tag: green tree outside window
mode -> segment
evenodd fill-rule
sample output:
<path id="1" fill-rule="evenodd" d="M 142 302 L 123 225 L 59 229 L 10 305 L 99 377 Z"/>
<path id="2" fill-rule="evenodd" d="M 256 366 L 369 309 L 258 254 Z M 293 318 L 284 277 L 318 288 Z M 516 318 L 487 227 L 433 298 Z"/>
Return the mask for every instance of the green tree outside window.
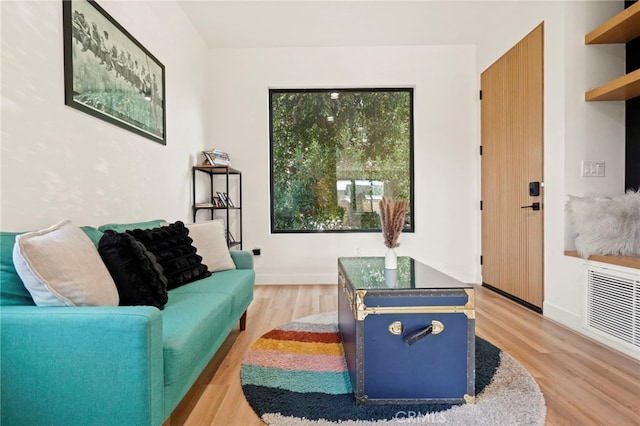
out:
<path id="1" fill-rule="evenodd" d="M 376 231 L 380 231 L 381 227 L 378 204 L 382 197 L 407 199 L 410 206 L 404 231 L 413 232 L 413 88 L 375 89 L 270 90 L 271 194 L 271 232 Z"/>

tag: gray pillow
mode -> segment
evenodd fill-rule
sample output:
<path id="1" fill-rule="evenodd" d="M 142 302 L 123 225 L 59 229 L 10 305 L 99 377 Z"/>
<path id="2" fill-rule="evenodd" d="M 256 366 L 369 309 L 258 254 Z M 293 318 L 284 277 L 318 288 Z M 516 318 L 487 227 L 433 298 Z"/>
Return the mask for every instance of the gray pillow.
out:
<path id="1" fill-rule="evenodd" d="M 596 195 L 590 195 L 582 197 L 570 196 L 566 205 L 566 209 L 575 237 L 576 250 L 584 258 L 588 258 L 591 254 L 631 256 L 640 256 L 640 192 L 630 191 L 625 194 L 611 197 Z"/>

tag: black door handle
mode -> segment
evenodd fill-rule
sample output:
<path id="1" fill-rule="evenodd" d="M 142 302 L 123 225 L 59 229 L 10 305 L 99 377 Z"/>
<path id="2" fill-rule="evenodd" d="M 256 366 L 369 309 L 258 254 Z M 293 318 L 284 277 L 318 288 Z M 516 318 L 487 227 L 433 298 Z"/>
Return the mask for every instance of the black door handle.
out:
<path id="1" fill-rule="evenodd" d="M 540 204 L 539 202 L 535 202 L 530 205 L 526 206 L 522 206 L 521 208 L 532 208 L 532 210 L 537 211 L 541 210 L 540 209 Z"/>

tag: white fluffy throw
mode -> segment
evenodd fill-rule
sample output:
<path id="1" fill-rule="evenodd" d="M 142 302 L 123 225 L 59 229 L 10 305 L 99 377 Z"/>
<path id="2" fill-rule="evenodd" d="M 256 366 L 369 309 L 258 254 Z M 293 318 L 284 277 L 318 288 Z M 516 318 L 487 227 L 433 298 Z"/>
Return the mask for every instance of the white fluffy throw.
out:
<path id="1" fill-rule="evenodd" d="M 640 256 L 640 192 L 629 191 L 625 194 L 612 197 L 589 195 L 584 197 L 570 196 L 566 204 L 566 208 L 575 236 L 575 243 L 578 253 L 584 258 L 588 258 L 590 254 L 633 256 Z"/>

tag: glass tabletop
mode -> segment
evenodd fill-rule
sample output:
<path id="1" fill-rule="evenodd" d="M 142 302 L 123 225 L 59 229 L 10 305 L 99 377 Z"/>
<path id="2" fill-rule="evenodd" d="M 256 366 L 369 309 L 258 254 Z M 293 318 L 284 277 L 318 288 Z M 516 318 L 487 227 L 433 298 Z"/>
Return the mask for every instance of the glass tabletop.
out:
<path id="1" fill-rule="evenodd" d="M 472 288 L 471 284 L 464 283 L 435 269 L 406 256 L 399 256 L 398 261 L 398 270 L 384 270 L 384 257 L 342 257 L 338 259 L 343 268 L 347 278 L 355 290 L 386 289 L 440 289 L 463 288 Z"/>

